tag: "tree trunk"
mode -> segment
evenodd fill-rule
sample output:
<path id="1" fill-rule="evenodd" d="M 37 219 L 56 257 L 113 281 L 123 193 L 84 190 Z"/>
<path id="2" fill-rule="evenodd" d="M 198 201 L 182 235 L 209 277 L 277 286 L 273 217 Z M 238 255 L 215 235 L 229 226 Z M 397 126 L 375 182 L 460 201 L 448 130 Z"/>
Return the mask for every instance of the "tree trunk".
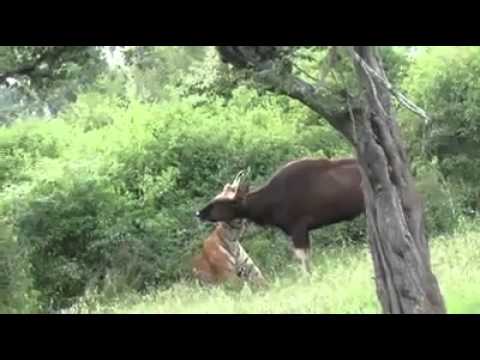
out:
<path id="1" fill-rule="evenodd" d="M 385 313 L 445 313 L 446 311 L 437 281 L 431 270 L 429 249 L 424 230 L 423 211 L 423 201 L 416 191 L 413 179 L 409 171 L 407 157 L 400 139 L 398 126 L 392 114 L 390 94 L 383 83 L 369 73 L 361 63 L 355 62 L 356 71 L 364 92 L 363 97 L 364 102 L 363 113 L 353 119 L 356 137 L 354 141 L 358 159 L 363 171 L 362 185 L 365 196 L 369 239 L 376 277 L 377 293 Z M 367 66 L 384 78 L 383 66 L 376 56 L 374 47 L 361 46 L 354 49 Z"/>

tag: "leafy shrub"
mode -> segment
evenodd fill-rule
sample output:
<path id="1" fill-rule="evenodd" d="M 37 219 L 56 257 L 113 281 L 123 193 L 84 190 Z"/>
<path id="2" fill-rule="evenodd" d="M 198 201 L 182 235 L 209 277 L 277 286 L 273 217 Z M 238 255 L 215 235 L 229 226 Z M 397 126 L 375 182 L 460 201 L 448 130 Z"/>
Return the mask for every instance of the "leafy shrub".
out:
<path id="1" fill-rule="evenodd" d="M 480 47 L 431 47 L 420 53 L 410 68 L 403 85 L 413 99 L 431 114 L 432 121 L 427 124 L 411 116 L 406 116 L 403 122 L 410 133 L 412 152 L 415 156 L 425 157 L 427 161 L 437 160 L 440 171 L 448 182 L 463 185 L 465 197 L 462 206 L 474 211 L 480 208 L 480 188 L 475 180 L 479 177 L 480 162 L 477 155 L 480 144 L 480 128 L 479 123 L 480 105 L 480 84 L 478 80 L 480 73 Z"/>
<path id="2" fill-rule="evenodd" d="M 51 122 L 40 122 L 32 119 L 21 122 L 16 122 L 14 126 L 5 127 L 1 127 L 0 136 L 0 188 L 7 184 L 13 184 L 30 179 L 25 175 L 25 170 L 32 166 L 41 159 L 48 158 L 55 158 L 59 157 L 65 140 L 69 135 L 69 129 L 61 121 Z"/>
<path id="3" fill-rule="evenodd" d="M 33 289 L 32 280 L 30 274 L 30 267 L 24 253 L 18 243 L 11 225 L 4 218 L 0 223 L 0 313 L 28 313 L 36 310 L 37 302 L 36 298 L 37 294 Z"/>
<path id="4" fill-rule="evenodd" d="M 425 224 L 427 232 L 431 235 L 436 235 L 450 231 L 456 228 L 463 215 L 462 209 L 463 193 L 460 189 L 455 187 L 445 179 L 435 163 L 420 162 L 416 164 L 416 182 L 417 188 L 422 195 L 425 203 Z"/>

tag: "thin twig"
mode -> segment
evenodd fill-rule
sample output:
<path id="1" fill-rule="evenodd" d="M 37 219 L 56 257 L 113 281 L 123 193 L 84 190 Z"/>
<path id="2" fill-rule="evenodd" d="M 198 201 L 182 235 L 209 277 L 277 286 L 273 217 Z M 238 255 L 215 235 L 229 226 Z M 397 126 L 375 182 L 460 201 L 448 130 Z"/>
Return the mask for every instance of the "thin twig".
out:
<path id="1" fill-rule="evenodd" d="M 316 83 L 317 79 L 315 77 L 309 74 L 304 70 L 296 64 L 292 62 L 293 66 L 300 72 L 312 80 L 314 80 Z"/>

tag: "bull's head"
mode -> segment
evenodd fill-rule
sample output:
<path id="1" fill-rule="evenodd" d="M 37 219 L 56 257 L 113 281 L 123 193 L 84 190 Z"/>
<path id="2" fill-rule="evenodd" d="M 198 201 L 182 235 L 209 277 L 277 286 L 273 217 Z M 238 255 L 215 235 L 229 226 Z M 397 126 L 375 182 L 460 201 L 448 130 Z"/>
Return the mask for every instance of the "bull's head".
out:
<path id="1" fill-rule="evenodd" d="M 232 184 L 227 183 L 224 187 L 222 192 L 221 192 L 216 196 L 202 209 L 196 212 L 196 216 L 203 221 L 218 222 L 220 221 L 230 223 L 232 220 L 237 219 L 241 216 L 241 212 L 244 201 L 249 191 L 249 185 L 243 181 L 248 173 L 241 171 L 235 178 Z"/>

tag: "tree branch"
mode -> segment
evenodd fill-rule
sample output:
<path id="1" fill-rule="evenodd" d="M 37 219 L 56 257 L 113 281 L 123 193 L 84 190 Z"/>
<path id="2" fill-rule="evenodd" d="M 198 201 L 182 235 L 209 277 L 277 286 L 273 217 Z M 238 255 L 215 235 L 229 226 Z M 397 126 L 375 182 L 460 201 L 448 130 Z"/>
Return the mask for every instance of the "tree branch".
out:
<path id="1" fill-rule="evenodd" d="M 37 71 L 41 64 L 46 62 L 50 65 L 54 63 L 59 60 L 62 55 L 69 52 L 73 50 L 72 48 L 77 51 L 87 48 L 87 46 L 76 47 L 68 46 L 58 46 L 51 49 L 47 50 L 31 63 L 21 65 L 14 69 L 1 73 L 0 74 L 0 83 L 5 83 L 8 78 L 23 75 L 27 76 L 31 76 Z M 46 74 L 42 74 L 42 77 L 48 76 Z"/>
<path id="2" fill-rule="evenodd" d="M 240 69 L 249 69 L 256 80 L 278 92 L 301 102 L 319 114 L 350 141 L 355 143 L 351 116 L 347 104 L 347 94 L 335 92 L 330 89 L 321 87 L 317 88 L 311 84 L 292 74 L 292 64 L 284 55 L 293 51 L 294 47 L 270 46 L 216 46 L 223 62 L 229 63 Z M 351 109 L 354 114 L 362 112 L 360 108 Z"/>
<path id="3" fill-rule="evenodd" d="M 353 129 L 350 117 L 350 113 L 347 105 L 346 98 L 343 94 L 335 94 L 332 90 L 324 88 L 316 88 L 311 84 L 288 72 L 283 72 L 276 62 L 272 68 L 256 72 L 254 75 L 257 80 L 262 83 L 271 86 L 280 93 L 291 97 L 301 102 L 319 114 L 324 118 L 335 128 L 339 131 L 348 139 L 353 141 Z"/>

